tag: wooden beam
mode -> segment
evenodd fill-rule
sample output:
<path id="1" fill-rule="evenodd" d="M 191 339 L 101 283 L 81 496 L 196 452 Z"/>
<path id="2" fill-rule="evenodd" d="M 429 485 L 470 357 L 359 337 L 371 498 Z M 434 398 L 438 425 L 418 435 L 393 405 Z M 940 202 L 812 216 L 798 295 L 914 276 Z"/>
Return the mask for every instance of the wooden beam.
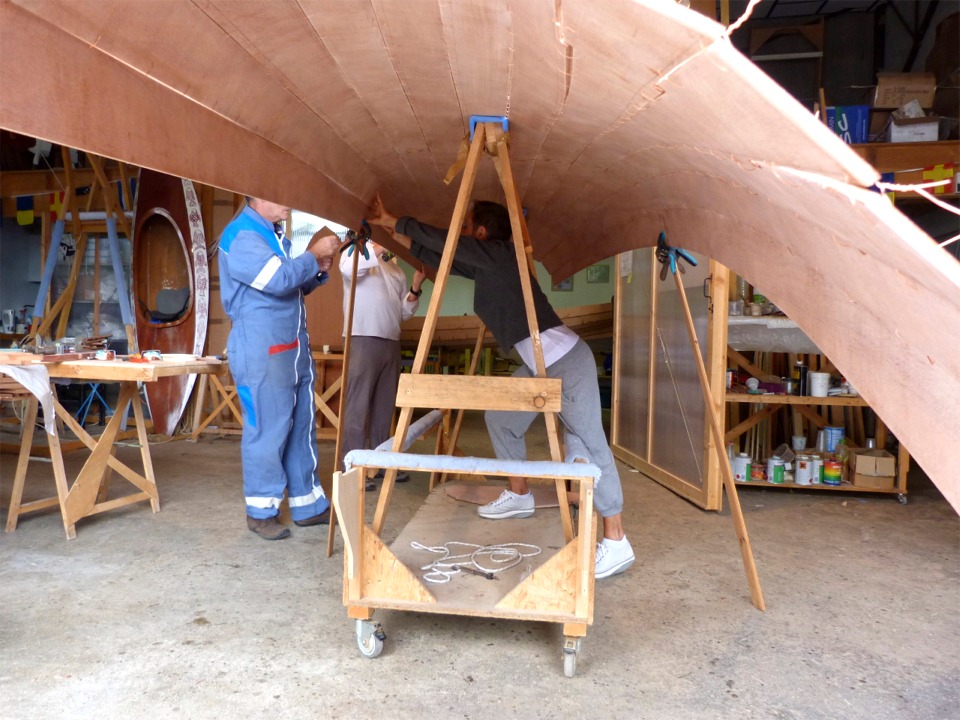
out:
<path id="1" fill-rule="evenodd" d="M 31 171 L 4 171 L 0 176 L 0 197 L 4 198 L 31 195 L 39 195 L 56 192 L 64 191 L 70 182 L 66 172 L 62 169 Z M 94 185 L 97 180 L 93 169 L 82 168 L 70 170 L 74 187 L 85 187 Z M 106 179 L 111 183 L 122 180 L 122 170 L 115 166 L 106 165 L 103 169 Z"/>

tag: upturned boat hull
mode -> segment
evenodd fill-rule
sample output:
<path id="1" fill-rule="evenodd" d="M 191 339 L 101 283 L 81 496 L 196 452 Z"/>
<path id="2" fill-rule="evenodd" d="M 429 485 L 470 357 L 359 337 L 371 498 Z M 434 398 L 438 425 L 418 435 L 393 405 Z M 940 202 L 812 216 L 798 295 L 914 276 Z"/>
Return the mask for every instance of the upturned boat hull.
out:
<path id="1" fill-rule="evenodd" d="M 156 350 L 165 355 L 202 355 L 207 331 L 209 300 L 209 280 L 205 238 L 197 195 L 191 181 L 144 169 L 141 173 L 137 196 L 136 222 L 133 243 L 133 290 L 136 308 L 137 341 L 140 351 Z M 163 378 L 146 386 L 148 404 L 155 433 L 173 435 L 186 407 L 196 379 L 195 375 Z"/>

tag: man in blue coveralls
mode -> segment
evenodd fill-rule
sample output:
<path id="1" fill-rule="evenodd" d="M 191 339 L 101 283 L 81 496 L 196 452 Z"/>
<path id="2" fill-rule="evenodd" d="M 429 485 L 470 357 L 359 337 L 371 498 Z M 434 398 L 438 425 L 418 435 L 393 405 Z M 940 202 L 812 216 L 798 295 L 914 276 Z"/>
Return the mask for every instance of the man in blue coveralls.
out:
<path id="1" fill-rule="evenodd" d="M 282 223 L 289 218 L 290 208 L 269 201 L 247 197 L 247 204 L 223 230 L 218 247 L 222 306 L 232 322 L 227 347 L 231 373 L 236 384 L 243 415 L 241 453 L 248 529 L 267 541 L 287 538 L 291 531 L 278 521 L 279 506 L 286 491 L 293 524 L 303 527 L 329 523 L 329 504 L 316 475 L 318 453 L 315 434 L 314 369 L 307 332 L 304 296 L 324 283 L 339 246 L 337 236 L 317 234 L 303 254 L 291 258 L 291 241 L 284 235 Z"/>

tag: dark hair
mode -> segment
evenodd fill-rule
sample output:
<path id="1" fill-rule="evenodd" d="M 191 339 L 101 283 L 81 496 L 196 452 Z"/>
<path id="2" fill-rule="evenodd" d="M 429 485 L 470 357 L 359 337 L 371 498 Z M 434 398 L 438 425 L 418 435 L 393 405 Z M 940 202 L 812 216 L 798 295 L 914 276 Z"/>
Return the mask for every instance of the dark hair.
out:
<path id="1" fill-rule="evenodd" d="M 474 227 L 481 226 L 486 227 L 487 235 L 490 239 L 508 239 L 512 236 L 510 217 L 507 208 L 498 203 L 490 201 L 476 201 L 473 210 L 473 217 Z"/>

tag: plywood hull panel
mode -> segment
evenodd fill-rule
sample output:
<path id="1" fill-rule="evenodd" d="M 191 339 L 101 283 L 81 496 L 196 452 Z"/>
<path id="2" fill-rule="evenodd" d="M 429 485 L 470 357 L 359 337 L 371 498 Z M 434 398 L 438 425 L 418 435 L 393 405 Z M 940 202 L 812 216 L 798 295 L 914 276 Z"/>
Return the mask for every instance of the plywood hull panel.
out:
<path id="1" fill-rule="evenodd" d="M 473 114 L 510 116 L 511 157 L 537 257 L 556 280 L 619 252 L 653 245 L 662 229 L 673 243 L 716 258 L 751 280 L 784 309 L 857 387 L 954 505 L 960 509 L 960 485 L 951 451 L 960 430 L 960 266 L 870 188 L 880 175 L 729 44 L 720 25 L 669 0 L 566 0 L 562 3 L 509 0 L 304 0 L 137 3 L 10 0 L 0 5 L 0 126 L 238 192 L 264 197 L 355 226 L 375 189 L 382 190 L 388 208 L 439 224 L 447 223 L 456 191 L 442 182 Z M 497 180 L 488 166 L 477 180 L 477 197 L 498 197 Z M 92 104 L 86 88 L 107 87 L 123 102 Z"/>

